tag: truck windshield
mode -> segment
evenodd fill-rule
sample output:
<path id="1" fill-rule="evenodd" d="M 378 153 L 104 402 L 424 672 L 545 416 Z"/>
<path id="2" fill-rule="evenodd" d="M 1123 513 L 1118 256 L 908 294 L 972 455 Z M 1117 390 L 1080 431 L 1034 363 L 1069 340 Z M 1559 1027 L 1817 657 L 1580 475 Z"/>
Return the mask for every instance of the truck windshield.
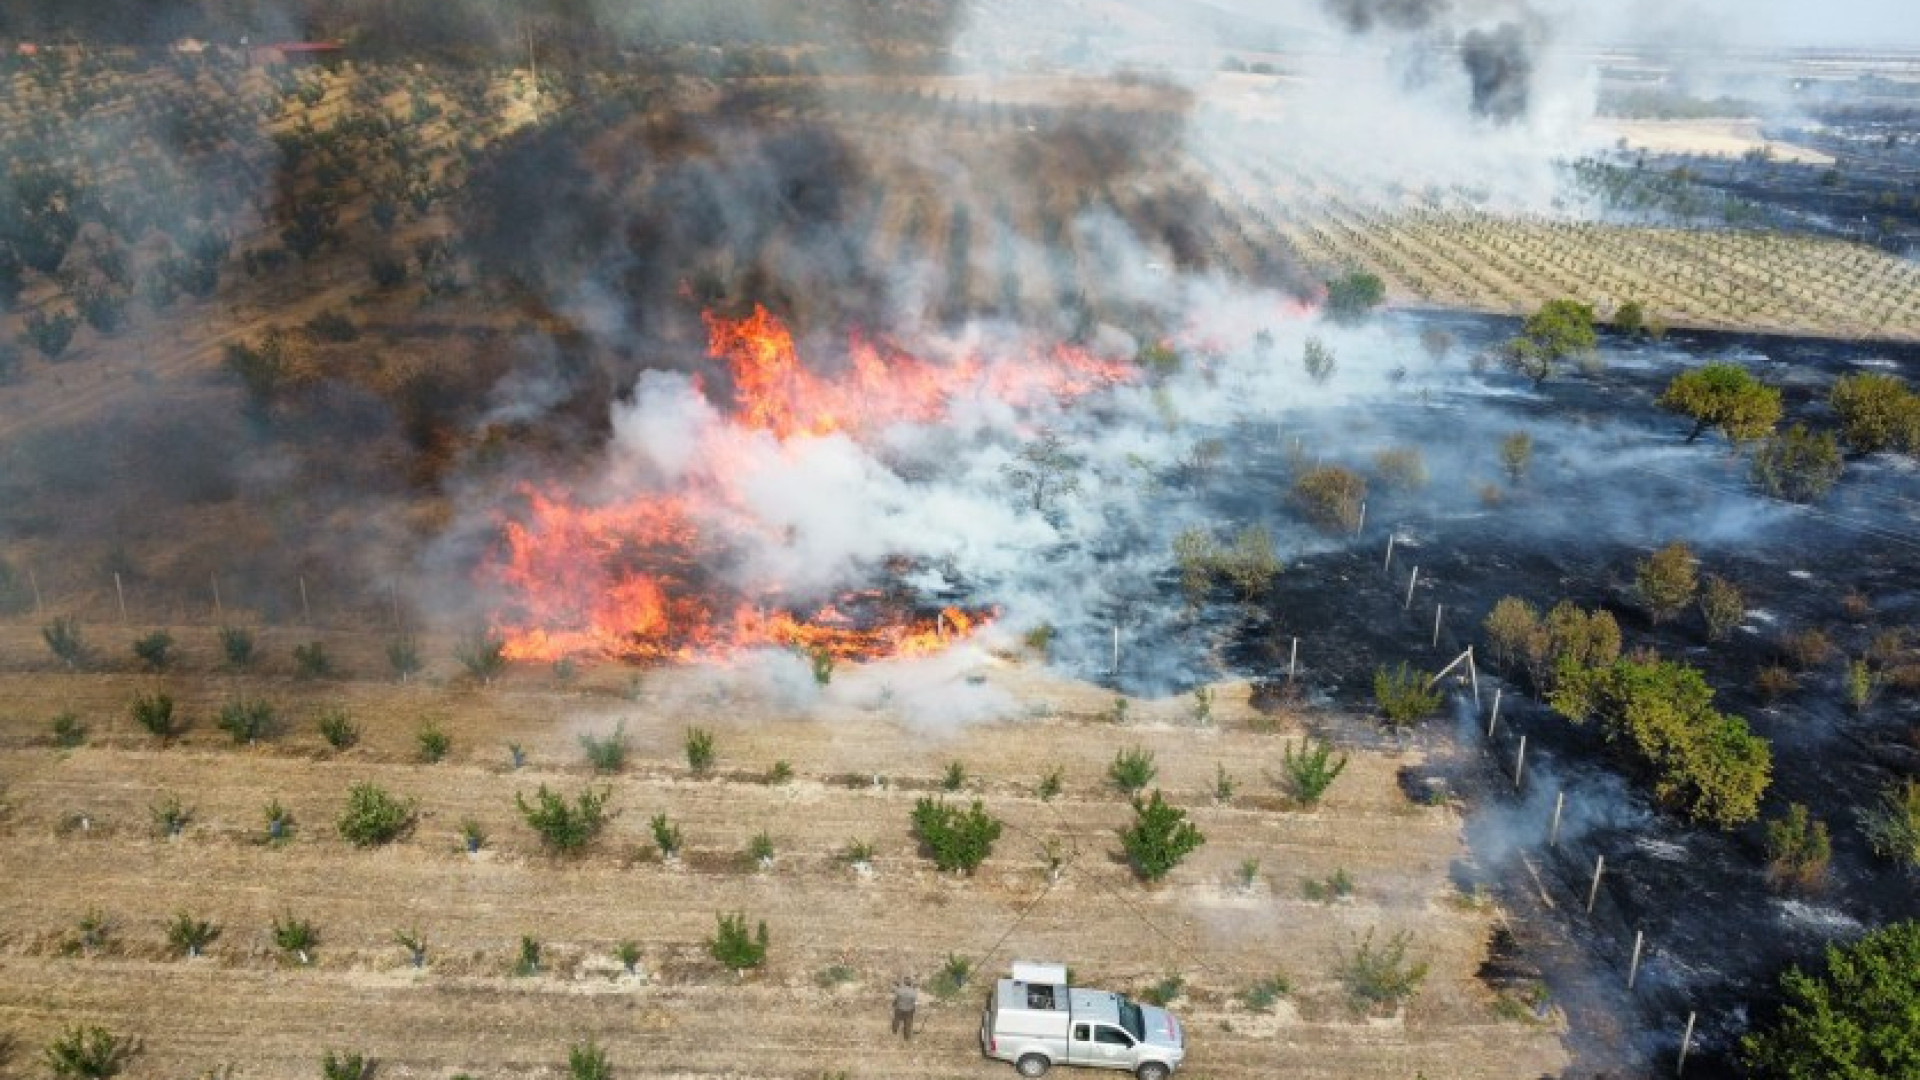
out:
<path id="1" fill-rule="evenodd" d="M 1118 1010 L 1121 1026 L 1139 1042 L 1145 1042 L 1144 1018 L 1140 1006 L 1128 999 L 1122 997 L 1118 1003 Z"/>

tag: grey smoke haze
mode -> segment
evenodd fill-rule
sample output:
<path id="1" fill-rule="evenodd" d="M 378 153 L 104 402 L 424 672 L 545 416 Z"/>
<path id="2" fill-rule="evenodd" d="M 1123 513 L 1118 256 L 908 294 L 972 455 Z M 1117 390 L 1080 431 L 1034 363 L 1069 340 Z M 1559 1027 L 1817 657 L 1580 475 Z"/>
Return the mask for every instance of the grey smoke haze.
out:
<path id="1" fill-rule="evenodd" d="M 1530 42 L 1521 27 L 1512 23 L 1504 23 L 1491 30 L 1473 29 L 1461 41 L 1461 59 L 1470 80 L 1473 110 L 1476 114 L 1501 122 L 1510 122 L 1525 117 L 1529 108 L 1534 67 Z"/>
<path id="2" fill-rule="evenodd" d="M 1327 8 L 1350 33 L 1362 34 L 1371 31 L 1376 24 L 1400 30 L 1422 30 L 1448 11 L 1448 0 L 1325 0 Z"/>

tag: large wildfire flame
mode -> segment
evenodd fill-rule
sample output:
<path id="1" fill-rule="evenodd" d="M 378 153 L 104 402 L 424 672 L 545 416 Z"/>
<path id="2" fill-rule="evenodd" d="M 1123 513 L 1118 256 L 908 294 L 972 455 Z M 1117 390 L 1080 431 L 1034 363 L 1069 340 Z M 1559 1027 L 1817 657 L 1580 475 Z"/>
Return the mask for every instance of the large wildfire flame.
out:
<path id="1" fill-rule="evenodd" d="M 785 452 L 829 435 L 855 438 L 888 425 L 938 423 L 958 398 L 985 397 L 1018 406 L 1069 399 L 1134 377 L 1135 368 L 1064 345 L 1016 360 L 965 359 L 937 364 L 854 333 L 845 371 L 829 377 L 804 366 L 789 330 L 777 317 L 758 306 L 741 320 L 706 314 L 710 356 L 729 366 L 734 397 L 723 437 L 699 448 L 700 466 L 668 490 L 631 495 L 609 505 L 581 505 L 569 494 L 526 489 L 524 513 L 503 524 L 500 548 L 481 576 L 507 596 L 491 620 L 512 659 L 549 660 L 582 653 L 636 660 L 690 660 L 757 646 L 788 646 L 854 659 L 930 654 L 977 629 L 989 614 L 950 607 L 930 616 L 882 590 L 852 591 L 804 616 L 794 613 L 779 582 L 723 583 L 713 568 L 726 560 L 726 537 L 766 533 L 739 498 L 752 458 L 727 452 L 742 437 L 773 438 Z"/>

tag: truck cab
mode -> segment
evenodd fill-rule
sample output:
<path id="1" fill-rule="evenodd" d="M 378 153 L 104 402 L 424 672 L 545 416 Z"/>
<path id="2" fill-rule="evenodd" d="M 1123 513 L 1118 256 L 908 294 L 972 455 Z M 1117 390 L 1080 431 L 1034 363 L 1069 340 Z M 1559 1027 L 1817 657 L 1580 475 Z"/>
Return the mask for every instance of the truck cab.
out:
<path id="1" fill-rule="evenodd" d="M 1113 992 L 1068 986 L 1064 965 L 1016 962 L 1011 977 L 997 980 L 984 1009 L 979 1035 L 984 1055 L 1012 1063 L 1022 1077 L 1041 1077 L 1057 1064 L 1131 1072 L 1140 1080 L 1165 1080 L 1185 1060 L 1184 1031 L 1175 1017 L 1164 1009 L 1138 1003 Z"/>

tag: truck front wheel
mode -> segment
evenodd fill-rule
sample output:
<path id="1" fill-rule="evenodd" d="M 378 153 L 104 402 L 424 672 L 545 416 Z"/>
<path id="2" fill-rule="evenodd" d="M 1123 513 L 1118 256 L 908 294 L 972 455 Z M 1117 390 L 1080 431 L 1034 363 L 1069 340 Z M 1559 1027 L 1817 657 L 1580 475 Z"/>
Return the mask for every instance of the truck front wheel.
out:
<path id="1" fill-rule="evenodd" d="M 1169 1069 L 1164 1063 L 1150 1062 L 1139 1066 L 1136 1072 L 1137 1080 L 1166 1080 L 1169 1074 Z"/>
<path id="2" fill-rule="evenodd" d="M 1050 1069 L 1050 1060 L 1041 1054 L 1030 1054 L 1020 1057 L 1016 1065 L 1017 1071 L 1022 1077 L 1033 1078 L 1043 1077 Z M 1165 1077 L 1163 1073 L 1161 1079 Z"/>

